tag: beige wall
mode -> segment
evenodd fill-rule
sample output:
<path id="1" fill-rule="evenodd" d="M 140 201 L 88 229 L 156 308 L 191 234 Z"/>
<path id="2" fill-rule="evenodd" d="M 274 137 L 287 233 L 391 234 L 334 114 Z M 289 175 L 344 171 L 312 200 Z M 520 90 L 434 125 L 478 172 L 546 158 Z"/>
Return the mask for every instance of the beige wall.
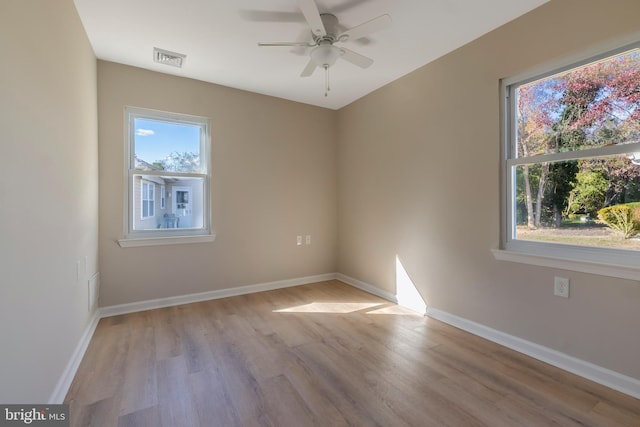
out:
<path id="1" fill-rule="evenodd" d="M 630 376 L 640 379 L 640 340 L 640 282 L 496 261 L 489 250 L 499 246 L 500 203 L 499 194 L 499 79 L 518 74 L 552 60 L 640 30 L 640 1 L 556 0 L 338 111 L 339 252 L 338 271 L 395 294 L 395 256 L 399 257 L 408 274 L 429 305 Z M 554 274 L 571 278 L 571 297 L 567 300 L 552 296 Z"/>
<path id="2" fill-rule="evenodd" d="M 47 402 L 88 321 L 86 280 L 98 269 L 98 215 L 99 221 L 102 306 L 145 300 L 338 271 L 395 293 L 396 255 L 429 305 L 640 379 L 640 344 L 636 327 L 640 321 L 640 283 L 495 261 L 489 250 L 499 246 L 499 200 L 498 81 L 549 61 L 640 29 L 638 1 L 557 0 L 336 112 L 102 61 L 96 62 L 71 0 L 3 0 L 0 4 L 0 49 L 3 53 L 0 82 L 0 142 L 4 161 L 0 173 L 0 339 L 0 402 Z M 212 121 L 212 196 L 213 228 L 218 237 L 213 243 L 122 249 L 115 241 L 123 236 L 124 141 L 123 110 L 125 104 L 210 117 Z M 568 301 L 551 296 L 553 275 L 569 276 L 573 290 Z M 296 247 L 295 235 L 312 234 L 313 245 Z M 100 158 L 100 215 L 98 211 L 98 149 Z M 80 280 L 76 278 L 76 261 L 81 260 Z"/>
<path id="3" fill-rule="evenodd" d="M 335 112 L 188 79 L 158 73 L 98 60 L 100 192 L 100 219 L 101 305 L 106 306 L 334 272 L 336 268 L 336 217 L 337 205 Z M 124 149 L 123 112 L 126 105 L 208 117 L 212 124 L 212 227 L 217 239 L 210 243 L 132 248 L 120 248 L 115 241 L 123 237 Z M 296 247 L 296 235 L 312 235 L 312 245 Z"/>
<path id="4" fill-rule="evenodd" d="M 72 1 L 25 0 L 1 0 L 0 5 L 0 50 L 2 57 L 0 72 L 0 222 L 0 403 L 43 403 L 48 401 L 89 320 L 87 279 L 97 270 L 98 206 L 96 61 Z M 80 280 L 76 276 L 76 263 L 81 260 Z M 84 256 L 89 261 L 84 269 Z"/>

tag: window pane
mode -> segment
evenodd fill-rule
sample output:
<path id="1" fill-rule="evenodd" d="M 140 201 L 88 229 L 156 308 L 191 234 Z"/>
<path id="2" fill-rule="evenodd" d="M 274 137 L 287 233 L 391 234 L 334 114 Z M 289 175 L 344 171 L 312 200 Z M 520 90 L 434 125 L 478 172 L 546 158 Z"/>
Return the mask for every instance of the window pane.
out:
<path id="1" fill-rule="evenodd" d="M 517 157 L 525 157 L 560 152 L 581 150 L 608 145 L 614 145 L 640 141 L 640 52 L 634 50 L 520 86 L 515 89 L 517 112 L 516 135 Z"/>
<path id="2" fill-rule="evenodd" d="M 134 118 L 134 135 L 135 169 L 142 170 L 162 170 L 178 172 L 192 172 L 199 173 L 204 171 L 201 162 L 200 144 L 201 127 L 197 125 L 192 125 L 174 122 L 160 121 L 138 118 Z"/>
<path id="3" fill-rule="evenodd" d="M 168 175 L 166 176 L 134 175 L 133 180 L 133 203 L 134 209 L 133 216 L 133 230 L 183 229 L 203 229 L 205 224 L 205 212 L 203 199 L 204 193 L 204 178 L 188 178 Z M 159 186 L 163 186 L 166 195 L 165 200 L 165 209 L 155 211 L 153 185 L 149 185 L 150 190 L 146 190 L 147 186 L 140 182 L 143 180 L 152 182 Z M 141 200 L 144 196 L 143 191 L 148 191 L 149 201 Z M 135 189 L 144 189 L 136 192 Z M 140 208 L 143 212 L 137 212 Z"/>
<path id="4" fill-rule="evenodd" d="M 576 245 L 631 249 L 640 249 L 640 240 L 637 235 L 640 231 L 640 162 L 636 160 L 634 153 L 622 155 L 556 162 L 537 163 L 515 166 L 515 193 L 514 210 L 516 239 L 551 242 Z"/>

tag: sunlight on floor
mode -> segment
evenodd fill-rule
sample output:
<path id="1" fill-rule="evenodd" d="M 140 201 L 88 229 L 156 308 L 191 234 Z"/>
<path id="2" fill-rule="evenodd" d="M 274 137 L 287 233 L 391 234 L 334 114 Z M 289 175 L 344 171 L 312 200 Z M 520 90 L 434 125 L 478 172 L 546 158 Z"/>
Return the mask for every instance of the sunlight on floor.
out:
<path id="1" fill-rule="evenodd" d="M 386 315 L 407 316 L 422 316 L 422 313 L 418 313 L 412 310 L 393 304 L 388 306 L 373 310 L 366 313 L 366 314 L 379 315 Z"/>
<path id="2" fill-rule="evenodd" d="M 283 309 L 275 310 L 272 312 L 285 313 L 312 313 L 335 314 L 343 314 L 354 313 L 360 311 L 366 311 L 365 314 L 380 315 L 397 315 L 408 316 L 422 315 L 422 313 L 417 313 L 413 310 L 390 303 L 368 303 L 364 302 L 360 303 L 324 302 L 315 302 L 307 304 Z M 370 312 L 365 310 L 372 309 Z"/>
<path id="3" fill-rule="evenodd" d="M 274 312 L 287 313 L 334 313 L 339 314 L 350 313 L 380 306 L 384 303 L 369 303 L 365 302 L 361 303 L 329 302 L 315 302 L 307 304 L 278 310 L 274 310 Z"/>
<path id="4" fill-rule="evenodd" d="M 416 288 L 397 255 L 396 256 L 396 296 L 399 305 L 406 307 L 419 313 L 424 315 L 426 312 L 427 304 L 426 303 Z"/>

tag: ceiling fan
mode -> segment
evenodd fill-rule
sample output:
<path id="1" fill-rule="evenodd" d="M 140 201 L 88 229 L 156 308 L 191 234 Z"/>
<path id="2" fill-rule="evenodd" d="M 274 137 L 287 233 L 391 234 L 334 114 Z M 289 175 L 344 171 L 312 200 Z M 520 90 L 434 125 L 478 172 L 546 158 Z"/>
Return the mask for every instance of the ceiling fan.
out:
<path id="1" fill-rule="evenodd" d="M 329 13 L 320 13 L 314 0 L 297 0 L 298 5 L 304 17 L 310 28 L 312 40 L 304 42 L 297 41 L 293 42 L 261 42 L 257 45 L 261 47 L 286 46 L 297 46 L 307 48 L 312 48 L 309 53 L 309 60 L 301 73 L 301 77 L 308 77 L 312 75 L 316 68 L 323 68 L 325 72 L 325 97 L 330 90 L 329 79 L 329 69 L 340 58 L 364 69 L 372 65 L 373 59 L 364 56 L 344 47 L 335 46 L 335 44 L 361 38 L 371 33 L 387 27 L 391 22 L 391 17 L 387 14 L 379 16 L 345 31 L 341 31 L 337 17 Z"/>

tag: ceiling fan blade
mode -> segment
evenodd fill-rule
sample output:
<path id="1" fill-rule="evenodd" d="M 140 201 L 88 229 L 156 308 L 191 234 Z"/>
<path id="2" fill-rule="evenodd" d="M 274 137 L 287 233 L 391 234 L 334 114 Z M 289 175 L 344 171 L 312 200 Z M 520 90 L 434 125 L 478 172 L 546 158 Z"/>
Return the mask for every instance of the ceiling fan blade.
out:
<path id="1" fill-rule="evenodd" d="M 316 45 L 312 44 L 311 44 L 307 42 L 259 42 L 258 45 L 260 47 L 286 46 L 298 46 L 311 47 Z"/>
<path id="2" fill-rule="evenodd" d="M 310 59 L 300 75 L 302 77 L 308 77 L 312 75 L 315 70 L 317 66 L 315 62 L 314 61 Z"/>
<path id="3" fill-rule="evenodd" d="M 350 29 L 347 30 L 341 34 L 338 38 L 340 41 L 355 40 L 362 37 L 385 28 L 391 24 L 391 18 L 389 14 L 384 14 Z"/>
<path id="4" fill-rule="evenodd" d="M 341 58 L 353 64 L 362 68 L 367 68 L 373 64 L 373 59 L 367 57 L 345 48 L 340 47 L 342 54 Z"/>
<path id="5" fill-rule="evenodd" d="M 316 4 L 314 0 L 298 0 L 298 5 L 306 20 L 310 27 L 312 32 L 317 36 L 324 36 L 327 34 L 318 9 Z"/>
<path id="6" fill-rule="evenodd" d="M 331 12 L 336 15 L 340 14 L 349 10 L 357 7 L 369 1 L 370 0 L 345 0 L 340 3 L 342 4 L 335 5 L 331 7 Z"/>
<path id="7" fill-rule="evenodd" d="M 291 51 L 293 54 L 301 56 L 308 54 L 309 48 L 316 45 L 314 41 L 312 40 L 312 36 L 308 28 L 303 28 L 299 33 L 295 40 L 297 42 L 306 44 L 302 45 L 298 45 L 292 48 Z"/>

